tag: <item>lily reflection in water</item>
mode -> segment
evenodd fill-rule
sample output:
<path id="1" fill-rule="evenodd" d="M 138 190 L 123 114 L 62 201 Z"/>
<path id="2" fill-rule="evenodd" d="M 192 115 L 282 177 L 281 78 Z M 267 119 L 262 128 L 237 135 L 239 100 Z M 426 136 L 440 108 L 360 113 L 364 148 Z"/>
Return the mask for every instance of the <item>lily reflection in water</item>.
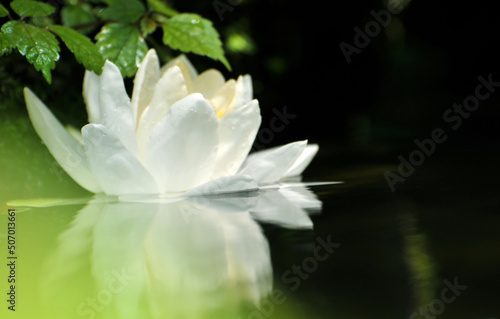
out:
<path id="1" fill-rule="evenodd" d="M 198 196 L 187 198 L 162 199 L 128 202 L 115 200 L 109 197 L 95 197 L 82 209 L 78 212 L 68 228 L 59 235 L 57 246 L 43 266 L 42 295 L 41 303 L 45 306 L 43 313 L 37 313 L 39 318 L 228 318 L 246 317 L 245 309 L 259 309 L 259 303 L 270 294 L 273 288 L 272 267 L 268 241 L 264 235 L 259 222 L 271 223 L 295 229 L 309 229 L 313 226 L 308 213 L 320 211 L 321 203 L 306 187 L 287 187 L 233 196 Z"/>

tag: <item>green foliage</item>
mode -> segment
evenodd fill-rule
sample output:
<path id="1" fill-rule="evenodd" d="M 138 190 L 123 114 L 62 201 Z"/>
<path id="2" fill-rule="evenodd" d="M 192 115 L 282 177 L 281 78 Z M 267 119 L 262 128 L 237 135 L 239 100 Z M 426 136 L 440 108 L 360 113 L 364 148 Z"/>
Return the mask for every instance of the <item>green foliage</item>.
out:
<path id="1" fill-rule="evenodd" d="M 124 23 L 133 23 L 139 20 L 143 16 L 146 11 L 146 9 L 142 3 L 138 0 L 122 0 L 120 1 L 116 1 L 112 3 L 106 8 L 102 10 L 99 14 L 100 17 L 105 20 L 118 21 Z"/>
<path id="2" fill-rule="evenodd" d="M 124 76 L 134 76 L 138 64 L 142 61 L 148 50 L 148 48 L 138 28 L 130 24 L 116 23 L 109 23 L 103 27 L 100 33 L 96 35 L 97 42 L 97 46 L 104 57 L 109 60 L 114 62 L 121 71 Z"/>
<path id="3" fill-rule="evenodd" d="M 78 31 L 84 34 L 87 34 L 95 30 L 96 27 L 92 24 L 97 21 L 97 18 L 92 11 L 92 7 L 87 4 L 81 4 L 79 5 L 68 5 L 64 6 L 61 10 L 61 20 L 63 25 L 67 27 L 72 28 L 78 27 Z M 90 26 L 85 28 L 86 27 L 81 28 L 80 26 L 84 26 L 85 24 Z"/>
<path id="4" fill-rule="evenodd" d="M 230 70 L 230 66 L 224 55 L 221 41 L 217 32 L 213 27 L 210 21 L 195 14 L 179 14 L 164 22 L 163 27 L 163 43 L 173 48 L 178 49 L 184 52 L 191 52 L 202 55 L 205 55 L 215 60 L 219 60 Z"/>
<path id="5" fill-rule="evenodd" d="M 0 35 L 0 57 L 16 51 L 26 58 L 44 77 L 51 84 L 51 72 L 55 67 L 60 51 L 59 41 L 63 42 L 78 62 L 87 69 L 99 74 L 106 59 L 116 64 L 126 78 L 134 75 L 138 66 L 149 49 L 146 40 L 150 40 L 153 44 L 158 45 L 154 39 L 156 28 L 161 27 L 163 31 L 163 43 L 171 49 L 203 55 L 222 62 L 229 70 L 230 66 L 224 55 L 223 47 L 218 33 L 210 21 L 192 13 L 179 13 L 161 0 L 88 0 L 70 1 L 56 14 L 56 8 L 42 1 L 28 0 L 12 0 L 9 6 L 16 15 L 12 15 L 5 6 L 0 5 L 0 20 L 10 20 L 2 24 Z"/>
<path id="6" fill-rule="evenodd" d="M 178 12 L 170 7 L 164 2 L 160 0 L 148 0 L 147 2 L 150 10 L 163 14 L 167 16 L 173 16 L 177 14 L 178 14 Z"/>
<path id="7" fill-rule="evenodd" d="M 13 46 L 14 46 L 14 44 L 11 39 L 11 36 L 8 34 L 0 33 L 0 57 L 4 55 L 5 54 L 10 54 Z"/>
<path id="8" fill-rule="evenodd" d="M 31 0 L 15 0 L 10 3 L 10 7 L 11 7 L 13 11 L 21 17 L 28 17 L 49 16 L 55 12 L 55 8 L 48 4 L 42 2 Z"/>
<path id="9" fill-rule="evenodd" d="M 63 26 L 53 25 L 48 27 L 48 29 L 58 35 L 68 48 L 75 56 L 78 61 L 87 69 L 93 71 L 99 75 L 102 71 L 102 67 L 104 63 L 104 58 L 100 53 L 98 48 L 93 44 L 89 38 L 70 28 Z"/>
<path id="10" fill-rule="evenodd" d="M 9 11 L 2 5 L 0 3 L 0 17 L 5 17 L 9 15 Z"/>
<path id="11" fill-rule="evenodd" d="M 48 83 L 51 83 L 51 70 L 55 68 L 55 63 L 59 58 L 59 53 L 60 49 L 56 38 L 53 34 L 46 30 L 32 25 L 23 23 L 19 21 L 10 21 L 3 25 L 1 30 L 9 39 L 11 47 L 16 47 L 21 55 L 25 56 L 28 61 L 33 65 L 37 71 L 41 71 Z"/>

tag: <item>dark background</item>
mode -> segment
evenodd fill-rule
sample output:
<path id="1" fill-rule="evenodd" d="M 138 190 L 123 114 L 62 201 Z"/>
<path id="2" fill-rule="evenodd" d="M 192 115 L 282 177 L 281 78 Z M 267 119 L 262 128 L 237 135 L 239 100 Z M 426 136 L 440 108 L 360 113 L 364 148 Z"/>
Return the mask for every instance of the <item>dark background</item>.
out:
<path id="1" fill-rule="evenodd" d="M 223 34 L 229 29 L 238 27 L 249 33 L 256 46 L 255 54 L 228 54 L 234 69 L 232 74 L 252 73 L 263 116 L 263 128 L 269 125 L 273 107 L 281 110 L 286 105 L 289 112 L 298 115 L 283 132 L 276 134 L 271 144 L 279 144 L 306 138 L 313 142 L 334 146 L 334 150 L 356 153 L 373 159 L 382 156 L 392 157 L 396 154 L 414 149 L 413 140 L 428 138 L 434 128 L 442 127 L 450 138 L 440 148 L 468 152 L 490 151 L 497 146 L 499 103 L 500 94 L 494 92 L 455 132 L 442 120 L 443 112 L 473 93 L 481 76 L 500 80 L 499 63 L 500 3 L 492 1 L 463 2 L 451 1 L 410 1 L 399 15 L 391 15 L 390 24 L 382 29 L 359 54 L 353 54 L 351 64 L 347 62 L 339 46 L 342 41 L 354 46 L 355 26 L 363 30 L 368 22 L 375 20 L 369 11 L 385 10 L 385 5 L 380 1 L 333 1 L 325 2 L 283 1 L 245 1 L 224 13 L 224 22 L 220 20 L 213 6 L 196 1 L 184 1 L 177 5 L 181 11 L 193 10 L 209 18 Z"/>

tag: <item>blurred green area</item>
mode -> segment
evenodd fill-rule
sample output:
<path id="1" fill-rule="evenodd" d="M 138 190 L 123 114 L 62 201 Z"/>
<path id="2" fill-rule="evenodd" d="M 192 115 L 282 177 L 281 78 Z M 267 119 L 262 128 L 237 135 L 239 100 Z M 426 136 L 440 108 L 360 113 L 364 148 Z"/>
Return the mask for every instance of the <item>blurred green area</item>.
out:
<path id="1" fill-rule="evenodd" d="M 46 197 L 53 198 L 59 198 L 86 197 L 91 195 L 73 181 L 54 159 L 40 140 L 26 116 L 11 116 L 0 119 L 0 173 L 2 177 L 0 185 L 0 198 L 2 211 L 7 211 L 6 202 L 17 199 L 26 199 Z"/>

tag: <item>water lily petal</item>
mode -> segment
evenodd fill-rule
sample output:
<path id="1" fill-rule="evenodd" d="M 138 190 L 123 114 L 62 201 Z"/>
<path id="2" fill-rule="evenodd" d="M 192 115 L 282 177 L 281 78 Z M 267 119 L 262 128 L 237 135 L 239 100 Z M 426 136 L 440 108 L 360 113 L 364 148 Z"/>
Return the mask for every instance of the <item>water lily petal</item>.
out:
<path id="1" fill-rule="evenodd" d="M 218 130 L 219 140 L 219 147 L 215 167 L 211 177 L 214 178 L 235 174 L 248 154 L 261 123 L 261 119 L 259 105 L 256 99 L 246 105 L 229 113 L 225 116 L 219 119 L 219 126 Z"/>
<path id="2" fill-rule="evenodd" d="M 170 61 L 162 67 L 160 72 L 163 73 L 173 66 L 178 66 L 181 70 L 184 78 L 186 82 L 186 85 L 190 94 L 195 92 L 193 89 L 193 84 L 192 82 L 198 75 L 197 71 L 188 59 L 184 54 L 183 54 Z"/>
<path id="3" fill-rule="evenodd" d="M 216 111 L 218 117 L 221 117 L 230 112 L 235 96 L 236 82 L 234 79 L 230 79 L 220 88 L 210 100 L 210 104 L 213 106 Z"/>
<path id="4" fill-rule="evenodd" d="M 102 191 L 90 172 L 90 168 L 82 145 L 67 131 L 38 97 L 30 90 L 30 89 L 24 88 L 24 95 L 30 119 L 36 131 L 54 157 L 61 166 L 76 182 L 89 191 L 97 193 Z"/>
<path id="5" fill-rule="evenodd" d="M 234 193 L 241 192 L 249 192 L 258 190 L 258 186 L 254 179 L 249 176 L 243 175 L 234 175 L 230 176 L 226 176 L 215 179 L 194 188 L 185 193 L 184 196 L 201 196 L 214 195 Z"/>
<path id="6" fill-rule="evenodd" d="M 89 123 L 98 123 L 101 121 L 100 100 L 100 93 L 101 79 L 98 75 L 91 71 L 87 70 L 84 75 L 83 90 L 83 95 L 86 106 L 88 117 Z"/>
<path id="7" fill-rule="evenodd" d="M 150 103 L 157 83 L 160 77 L 160 71 L 159 60 L 155 50 L 149 50 L 138 69 L 134 79 L 134 87 L 132 96 L 131 105 L 136 125 L 138 125 L 138 122 L 144 110 Z"/>
<path id="8" fill-rule="evenodd" d="M 224 85 L 225 81 L 224 77 L 218 70 L 212 69 L 208 69 L 210 70 L 205 71 L 193 80 L 193 87 L 194 91 L 200 93 L 207 99 L 212 98 L 217 91 Z"/>
<path id="9" fill-rule="evenodd" d="M 250 102 L 253 98 L 253 93 L 252 80 L 250 75 L 246 75 L 242 76 L 239 76 L 236 82 L 235 95 L 232 108 L 236 109 L 245 105 Z"/>
<path id="10" fill-rule="evenodd" d="M 306 147 L 308 141 L 299 141 L 282 146 L 267 150 L 254 153 L 249 155 L 238 172 L 238 175 L 248 175 L 254 178 L 260 184 L 258 185 L 273 183 L 279 181 L 295 162 Z"/>
<path id="11" fill-rule="evenodd" d="M 196 93 L 188 96 L 173 105 L 168 111 L 166 115 L 153 129 L 148 139 L 144 155 L 144 162 L 149 171 L 153 173 L 161 192 L 170 192 L 185 191 L 207 181 L 214 167 L 218 144 L 217 119 L 214 110 L 201 94 Z"/>
<path id="12" fill-rule="evenodd" d="M 130 105 L 130 100 L 126 91 L 121 73 L 117 66 L 111 62 L 106 61 L 101 78 L 100 94 L 101 116 L 101 120 L 96 124 L 104 124 L 108 130 L 118 137 L 124 146 L 135 155 L 138 156 L 138 147 L 135 132 L 135 123 L 132 109 Z"/>
<path id="13" fill-rule="evenodd" d="M 156 85 L 150 104 L 144 112 L 139 122 L 139 126 L 137 132 L 137 137 L 139 145 L 140 154 L 143 154 L 146 143 L 150 133 L 160 120 L 163 119 L 170 107 L 177 102 L 187 96 L 187 87 L 182 73 L 180 68 L 176 66 L 173 66 L 164 73 Z"/>
<path id="14" fill-rule="evenodd" d="M 78 129 L 71 125 L 66 125 L 66 127 L 65 127 L 69 134 L 82 145 L 83 145 L 83 139 L 81 133 L 81 129 Z"/>
<path id="15" fill-rule="evenodd" d="M 176 66 L 168 69 L 167 72 L 163 73 L 157 84 L 155 88 L 154 94 L 151 101 L 151 105 L 158 111 L 154 111 L 160 116 L 166 114 L 168 107 L 172 106 L 176 102 L 182 99 L 188 95 L 188 93 L 184 76 L 180 68 Z"/>
<path id="16" fill-rule="evenodd" d="M 180 197 L 185 199 L 199 206 L 201 206 L 215 210 L 221 213 L 245 213 L 256 207 L 259 200 L 260 193 L 258 188 L 254 190 L 235 192 L 230 193 L 212 194 L 188 195 Z"/>
<path id="17" fill-rule="evenodd" d="M 292 166 L 285 174 L 282 178 L 297 176 L 302 174 L 302 173 L 305 169 L 310 163 L 316 154 L 317 154 L 319 147 L 317 144 L 309 144 L 295 162 Z"/>
<path id="18" fill-rule="evenodd" d="M 114 195 L 129 194 L 150 194 L 159 193 L 154 179 L 142 164 L 138 160 L 135 155 L 128 150 L 114 133 L 104 125 L 96 124 L 88 124 L 82 128 L 82 133 L 91 170 L 97 181 L 106 194 Z"/>

